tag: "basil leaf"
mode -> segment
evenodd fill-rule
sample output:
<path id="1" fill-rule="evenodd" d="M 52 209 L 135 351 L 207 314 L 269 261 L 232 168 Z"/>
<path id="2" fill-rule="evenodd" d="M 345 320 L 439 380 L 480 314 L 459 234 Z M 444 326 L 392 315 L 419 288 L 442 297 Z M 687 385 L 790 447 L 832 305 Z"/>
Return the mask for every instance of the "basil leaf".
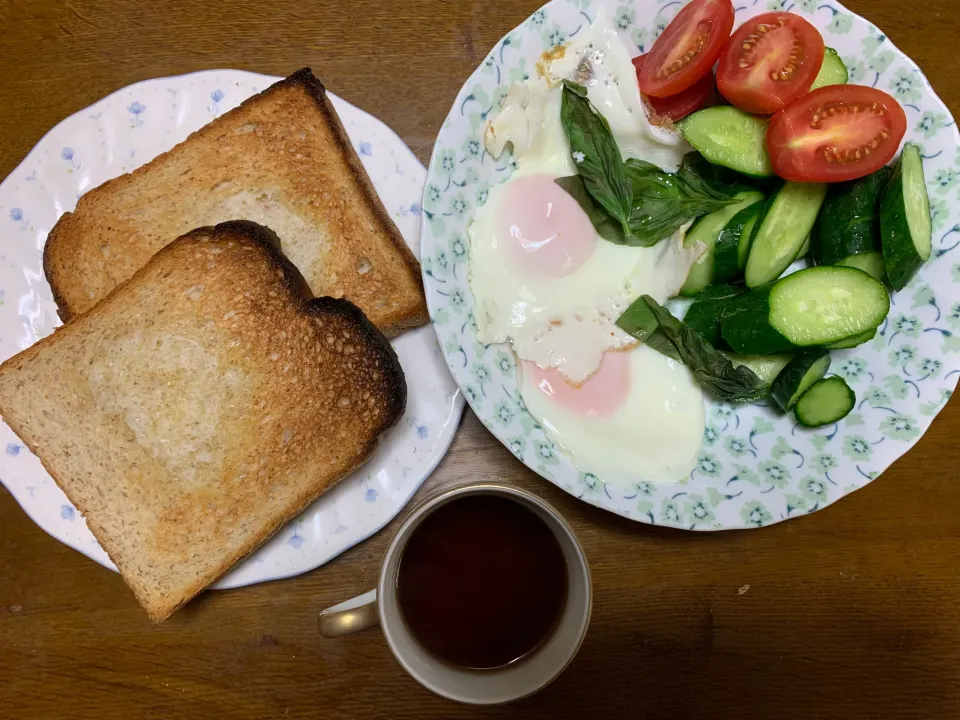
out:
<path id="1" fill-rule="evenodd" d="M 589 98 L 587 88 L 583 84 L 568 80 L 564 80 L 563 83 L 565 89 L 570 91 L 580 98 L 585 99 Z"/>
<path id="2" fill-rule="evenodd" d="M 657 317 L 641 297 L 636 300 L 621 314 L 616 323 L 619 327 L 642 343 L 645 343 L 650 336 L 659 329 L 660 324 Z"/>
<path id="3" fill-rule="evenodd" d="M 624 164 L 629 178 L 630 172 L 639 173 L 654 173 L 668 175 L 660 167 L 651 162 L 635 158 L 628 158 Z"/>
<path id="4" fill-rule="evenodd" d="M 561 104 L 561 120 L 579 176 L 583 179 L 585 188 L 596 202 L 622 227 L 625 235 L 629 234 L 629 225 L 633 197 L 631 185 L 624 170 L 622 157 L 606 118 L 595 109 L 587 98 L 587 92 L 584 86 L 565 80 Z"/>
<path id="5" fill-rule="evenodd" d="M 688 154 L 679 173 L 668 173 L 650 162 L 630 158 L 624 163 L 608 122 L 590 103 L 585 86 L 564 80 L 561 106 L 561 120 L 578 173 L 577 177 L 558 180 L 558 184 L 574 197 L 590 218 L 601 237 L 613 243 L 631 246 L 653 246 L 699 216 L 707 214 L 735 201 L 733 196 L 744 188 L 738 184 L 727 186 L 709 176 L 711 166 L 696 153 Z"/>
<path id="6" fill-rule="evenodd" d="M 628 238 L 624 234 L 622 226 L 611 218 L 607 212 L 592 197 L 587 190 L 583 178 L 578 175 L 558 178 L 554 181 L 576 201 L 587 215 L 601 238 L 618 245 L 629 245 Z"/>
<path id="7" fill-rule="evenodd" d="M 698 384 L 718 399 L 731 402 L 744 402 L 756 400 L 766 396 L 770 390 L 755 373 L 744 365 L 736 366 L 726 357 L 712 346 L 700 333 L 684 324 L 649 296 L 644 295 L 633 303 L 618 319 L 617 326 L 667 356 L 679 360 L 691 370 Z"/>
<path id="8" fill-rule="evenodd" d="M 661 329 L 658 319 L 642 299 L 638 299 L 618 318 L 617 325 L 641 342 L 678 362 L 683 362 L 681 357 L 675 346 L 668 339 Z"/>
<path id="9" fill-rule="evenodd" d="M 736 189 L 721 188 L 703 179 L 691 172 L 668 173 L 647 162 L 631 159 L 627 159 L 624 168 L 633 190 L 633 204 L 630 221 L 630 230 L 638 245 L 652 245 L 669 236 L 694 219 L 735 202 Z"/>

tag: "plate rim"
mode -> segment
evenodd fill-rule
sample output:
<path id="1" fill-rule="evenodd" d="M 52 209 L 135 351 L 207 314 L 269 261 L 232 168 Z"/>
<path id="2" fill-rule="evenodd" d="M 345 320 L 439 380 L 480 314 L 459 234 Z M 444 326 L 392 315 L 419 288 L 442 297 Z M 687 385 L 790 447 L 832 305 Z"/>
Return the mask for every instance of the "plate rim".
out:
<path id="1" fill-rule="evenodd" d="M 454 388 L 443 429 L 449 428 L 448 434 L 432 458 L 424 467 L 420 481 L 411 485 L 411 491 L 403 496 L 394 512 L 381 523 L 374 523 L 369 532 L 358 533 L 352 542 L 312 567 L 298 569 L 294 567 L 276 572 L 267 573 L 261 578 L 237 584 L 220 585 L 228 573 L 209 586 L 206 590 L 228 590 L 291 578 L 311 572 L 324 566 L 344 553 L 380 532 L 402 512 L 447 455 L 456 437 L 465 407 L 465 395 L 454 379 Z M 64 117 L 46 131 L 15 166 L 0 181 L 1 186 L 26 166 L 60 128 L 122 94 L 140 87 L 165 82 L 181 82 L 194 78 L 211 75 L 239 75 L 271 85 L 284 79 L 283 77 L 234 68 L 212 68 L 176 75 L 167 75 L 140 80 L 115 89 L 92 103 Z M 0 483 L 34 525 L 58 542 L 112 572 L 120 574 L 116 567 L 106 564 L 101 557 L 89 554 L 80 546 L 58 535 L 53 528 L 45 527 L 0 476 Z M 403 149 L 408 159 L 423 169 L 425 179 L 427 169 L 399 134 L 382 120 L 328 89 L 324 86 L 327 94 L 336 103 L 342 103 L 351 110 L 366 116 L 377 123 L 381 132 L 392 136 Z M 416 247 L 411 248 L 419 262 L 420 234 L 416 233 Z M 271 538 L 299 519 L 299 515 L 282 525 Z M 38 456 L 34 455 L 42 470 L 52 481 L 52 476 Z M 126 172 L 130 172 L 154 159 L 154 156 Z M 97 542 L 107 560 L 113 562 Z M 414 332 L 426 326 L 410 330 Z M 362 470 L 362 466 L 353 472 Z"/>
<path id="2" fill-rule="evenodd" d="M 23 158 L 0 180 L 0 185 L 20 170 L 34 154 L 42 143 L 48 139 L 58 128 L 99 105 L 108 101 L 116 96 L 140 86 L 165 81 L 182 81 L 190 78 L 221 73 L 239 74 L 258 78 L 271 84 L 281 81 L 284 77 L 242 69 L 221 67 L 194 71 L 176 75 L 167 75 L 143 79 L 118 88 L 101 97 L 89 105 L 79 109 L 63 118 L 50 127 L 34 144 Z M 326 94 L 345 104 L 354 110 L 368 116 L 376 121 L 399 141 L 408 155 L 427 171 L 428 167 L 423 164 L 403 139 L 388 125 L 383 120 L 361 108 L 323 85 Z M 140 167 L 151 160 L 136 166 Z M 311 69 L 308 65 L 303 69 Z"/>
<path id="3" fill-rule="evenodd" d="M 895 463 L 903 459 L 923 438 L 937 418 L 946 408 L 955 393 L 960 379 L 960 375 L 946 383 L 952 385 L 951 395 L 929 419 L 928 425 L 918 436 L 903 443 L 903 451 L 872 478 L 863 483 L 846 491 L 808 513 L 775 517 L 759 526 L 743 521 L 739 524 L 728 524 L 720 526 L 696 525 L 692 527 L 655 522 L 643 514 L 629 514 L 612 504 L 603 504 L 599 497 L 576 494 L 559 482 L 542 474 L 526 457 L 517 458 L 528 470 L 577 499 L 603 510 L 642 524 L 663 527 L 689 532 L 704 532 L 711 533 L 742 530 L 756 530 L 790 521 L 824 510 L 874 482 Z M 469 94 L 469 86 L 480 73 L 488 57 L 512 35 L 523 32 L 534 17 L 559 0 L 548 0 L 530 13 L 515 26 L 504 34 L 482 54 L 480 61 L 467 77 L 456 94 L 438 132 L 427 166 L 427 176 L 421 204 L 426 204 L 426 194 L 434 172 L 434 165 L 441 149 L 437 141 L 447 125 L 447 121 Z M 960 129 L 952 112 L 936 91 L 918 63 L 903 51 L 873 22 L 846 7 L 840 0 L 830 0 L 841 10 L 882 36 L 895 56 L 899 56 L 920 78 L 924 88 L 943 114 L 953 122 L 950 128 L 954 144 L 960 150 Z M 464 391 L 450 355 L 440 334 L 440 328 L 433 318 L 437 307 L 431 293 L 426 292 L 428 311 L 444 358 L 458 387 Z M 477 410 L 469 393 L 463 392 L 468 405 L 486 429 L 509 451 L 507 443 L 483 414 Z M 594 22 L 583 9 L 588 8 L 594 10 L 602 8 L 609 13 L 610 3 L 603 0 L 581 0 L 580 14 L 590 23 Z M 420 230 L 420 245 L 423 249 L 427 224 L 422 222 Z M 431 281 L 425 266 L 421 263 L 425 289 Z M 679 0 L 672 0 L 668 5 L 681 4 Z M 668 6 L 660 5 L 658 12 Z M 691 0 L 682 0 L 684 5 Z M 636 0 L 628 0 L 632 5 Z"/>

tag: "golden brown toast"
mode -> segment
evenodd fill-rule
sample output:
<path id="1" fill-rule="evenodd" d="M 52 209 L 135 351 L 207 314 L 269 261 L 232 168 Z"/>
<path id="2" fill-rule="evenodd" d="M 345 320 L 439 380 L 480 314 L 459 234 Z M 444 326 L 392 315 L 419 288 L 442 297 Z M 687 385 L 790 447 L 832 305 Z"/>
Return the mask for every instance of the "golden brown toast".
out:
<path id="1" fill-rule="evenodd" d="M 345 297 L 356 305 L 389 338 L 428 321 L 419 265 L 375 192 L 323 88 L 308 68 L 275 84 L 191 135 L 182 143 L 133 172 L 107 182 L 81 197 L 74 212 L 63 215 L 49 234 L 44 253 L 44 270 L 64 322 L 83 313 L 144 265 L 163 246 L 192 229 L 236 219 L 251 220 L 269 227 L 281 238 L 284 253 L 302 273 L 315 296 Z"/>
<path id="2" fill-rule="evenodd" d="M 278 251 L 276 237 L 265 227 L 238 221 L 197 229 L 171 243 L 94 308 L 0 366 L 0 412 L 84 516 L 89 527 L 154 621 L 162 620 L 203 590 L 372 454 L 384 432 L 399 420 L 406 404 L 406 384 L 397 357 L 387 340 L 350 301 L 326 297 L 312 300 L 301 275 Z"/>

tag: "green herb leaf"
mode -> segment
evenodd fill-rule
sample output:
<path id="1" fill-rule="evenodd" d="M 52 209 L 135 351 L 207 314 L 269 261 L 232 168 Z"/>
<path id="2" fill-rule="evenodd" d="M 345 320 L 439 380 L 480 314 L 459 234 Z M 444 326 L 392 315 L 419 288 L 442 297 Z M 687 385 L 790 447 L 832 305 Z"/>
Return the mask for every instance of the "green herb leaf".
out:
<path id="1" fill-rule="evenodd" d="M 583 178 L 578 175 L 558 178 L 554 181 L 577 202 L 589 218 L 600 237 L 612 243 L 619 245 L 630 245 L 629 238 L 624 235 L 623 227 L 611 218 L 604 208 L 595 201 L 587 190 Z"/>
<path id="2" fill-rule="evenodd" d="M 617 325 L 641 342 L 678 362 L 683 362 L 680 354 L 660 328 L 660 324 L 656 316 L 642 299 L 638 299 L 618 318 Z"/>
<path id="3" fill-rule="evenodd" d="M 697 154 L 688 154 L 689 161 L 677 173 L 668 173 L 651 163 L 636 159 L 623 160 L 608 122 L 590 103 L 585 86 L 564 80 L 561 108 L 561 120 L 578 173 L 579 184 L 575 178 L 563 178 L 557 182 L 574 197 L 588 215 L 601 237 L 613 243 L 631 246 L 653 246 L 699 216 L 707 214 L 735 201 L 734 197 L 744 186 L 738 182 L 727 186 L 709 175 L 711 166 Z"/>
<path id="4" fill-rule="evenodd" d="M 665 172 L 651 163 L 629 158 L 625 164 L 625 171 L 631 183 L 633 198 L 630 222 L 631 235 L 636 238 L 639 245 L 652 245 L 673 234 L 687 223 L 702 215 L 710 213 L 736 201 L 736 190 L 721 188 L 691 172 L 682 170 L 675 174 Z"/>
<path id="5" fill-rule="evenodd" d="M 571 155 L 586 189 L 592 197 L 623 229 L 624 234 L 628 235 L 633 195 L 631 185 L 624 170 L 622 157 L 607 120 L 595 109 L 587 98 L 586 87 L 569 81 L 564 81 L 561 109 L 561 121 L 569 142 Z"/>
<path id="6" fill-rule="evenodd" d="M 658 318 L 644 300 L 643 296 L 636 300 L 621 314 L 616 323 L 619 327 L 642 343 L 645 343 L 650 336 L 659 329 L 660 325 Z"/>
<path id="7" fill-rule="evenodd" d="M 733 402 L 745 402 L 760 399 L 768 394 L 769 388 L 752 370 L 742 365 L 738 367 L 708 342 L 700 333 L 684 324 L 649 296 L 644 295 L 633 303 L 618 319 L 617 326 L 663 354 L 682 362 L 692 371 L 697 382 L 717 399 Z"/>
<path id="8" fill-rule="evenodd" d="M 588 92 L 586 86 L 570 80 L 564 80 L 563 82 L 565 89 L 569 90 L 579 97 L 584 99 L 588 99 Z"/>

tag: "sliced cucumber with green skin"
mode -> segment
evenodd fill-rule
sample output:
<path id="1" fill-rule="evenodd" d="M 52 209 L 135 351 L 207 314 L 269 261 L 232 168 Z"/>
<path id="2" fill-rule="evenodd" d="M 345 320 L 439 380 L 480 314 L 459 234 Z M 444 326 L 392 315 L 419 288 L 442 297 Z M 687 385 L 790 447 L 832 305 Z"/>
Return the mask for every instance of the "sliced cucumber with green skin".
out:
<path id="1" fill-rule="evenodd" d="M 848 71 L 839 54 L 835 49 L 828 47 L 825 50 L 823 61 L 821 68 L 810 89 L 811 91 L 825 86 L 831 85 L 846 84 L 848 81 Z"/>
<path id="2" fill-rule="evenodd" d="M 756 223 L 745 270 L 745 282 L 748 287 L 756 288 L 777 279 L 795 259 L 812 229 L 826 194 L 826 185 L 820 184 L 786 182 L 765 204 L 763 213 Z"/>
<path id="3" fill-rule="evenodd" d="M 868 273 L 877 279 L 882 282 L 886 282 L 886 275 L 883 257 L 880 251 L 853 255 L 842 260 L 836 264 L 843 266 L 854 267 Z"/>
<path id="4" fill-rule="evenodd" d="M 797 419 L 804 426 L 814 428 L 832 424 L 846 417 L 852 410 L 856 403 L 856 397 L 854 392 L 840 376 L 831 376 L 820 380 L 811 386 L 799 399 L 794 407 L 794 412 Z"/>
<path id="5" fill-rule="evenodd" d="M 827 350 L 818 349 L 801 353 L 792 359 L 774 381 L 771 388 L 771 395 L 776 404 L 785 412 L 792 408 L 800 397 L 816 382 L 822 379 L 826 374 L 830 365 L 830 356 Z"/>
<path id="6" fill-rule="evenodd" d="M 811 239 L 809 234 L 799 249 L 794 261 L 801 259 L 805 257 L 810 253 L 811 247 Z"/>
<path id="7" fill-rule="evenodd" d="M 727 188 L 732 191 L 743 191 L 756 189 L 758 182 L 757 178 L 745 176 L 728 168 L 713 164 L 706 160 L 700 152 L 692 151 L 684 155 L 681 162 L 681 170 L 685 170 L 716 184 Z M 768 182 L 766 179 L 759 182 Z"/>
<path id="8" fill-rule="evenodd" d="M 778 376 L 790 362 L 793 356 L 789 355 L 754 356 L 739 355 L 734 353 L 725 353 L 729 360 L 736 366 L 744 365 L 751 369 L 766 385 L 772 385 Z"/>
<path id="9" fill-rule="evenodd" d="M 859 268 L 882 280 L 884 276 L 882 263 L 879 209 L 881 197 L 890 177 L 890 170 L 885 167 L 867 176 L 853 181 L 831 184 L 812 232 L 812 258 L 816 265 L 845 265 Z"/>
<path id="10" fill-rule="evenodd" d="M 719 284 L 729 283 L 741 275 L 743 267 L 740 259 L 742 243 L 749 248 L 749 239 L 743 243 L 743 236 L 751 233 L 757 218 L 761 211 L 763 195 L 756 193 L 757 200 L 743 208 L 733 216 L 720 233 L 715 246 L 713 268 L 713 282 Z M 745 265 L 747 253 L 745 249 L 742 257 Z"/>
<path id="11" fill-rule="evenodd" d="M 835 342 L 826 344 L 824 347 L 828 349 L 835 350 L 847 349 L 856 347 L 872 340 L 877 335 L 877 329 L 873 329 L 860 334 Z"/>
<path id="12" fill-rule="evenodd" d="M 882 249 L 886 273 L 891 286 L 896 290 L 904 288 L 923 263 L 930 258 L 932 243 L 932 228 L 928 195 L 923 172 L 922 159 L 919 147 L 912 143 L 907 143 L 881 200 L 880 219 Z"/>
<path id="13" fill-rule="evenodd" d="M 682 136 L 710 162 L 751 176 L 764 177 L 774 176 L 774 172 L 766 147 L 767 120 L 745 113 L 731 106 L 717 106 L 698 111 L 675 123 Z"/>
<path id="14" fill-rule="evenodd" d="M 748 219 L 744 226 L 740 235 L 737 251 L 737 259 L 739 268 L 741 272 L 745 269 L 747 262 L 754 232 L 756 224 L 762 214 L 764 203 L 754 205 L 755 213 L 752 218 Z"/>
<path id="15" fill-rule="evenodd" d="M 683 322 L 688 326 L 696 330 L 708 340 L 716 348 L 723 350 L 726 346 L 721 337 L 720 324 L 723 310 L 730 300 L 739 296 L 745 292 L 745 288 L 738 286 L 715 286 L 706 288 L 699 293 L 683 318 Z"/>
<path id="16" fill-rule="evenodd" d="M 763 195 L 756 191 L 745 191 L 734 196 L 738 201 L 698 219 L 686 234 L 685 244 L 690 245 L 696 242 L 701 242 L 706 246 L 706 250 L 691 268 L 686 281 L 680 292 L 686 296 L 695 295 L 714 282 L 714 266 L 715 246 L 720 235 L 731 219 L 742 209 L 763 199 Z"/>
<path id="17" fill-rule="evenodd" d="M 863 334 L 878 327 L 889 312 L 889 297 L 884 285 L 868 274 L 855 268 L 831 266 L 819 266 L 798 271 L 778 281 L 731 300 L 725 308 L 721 322 L 721 336 L 735 352 L 742 354 L 767 355 L 793 351 L 798 348 L 822 346 Z"/>

